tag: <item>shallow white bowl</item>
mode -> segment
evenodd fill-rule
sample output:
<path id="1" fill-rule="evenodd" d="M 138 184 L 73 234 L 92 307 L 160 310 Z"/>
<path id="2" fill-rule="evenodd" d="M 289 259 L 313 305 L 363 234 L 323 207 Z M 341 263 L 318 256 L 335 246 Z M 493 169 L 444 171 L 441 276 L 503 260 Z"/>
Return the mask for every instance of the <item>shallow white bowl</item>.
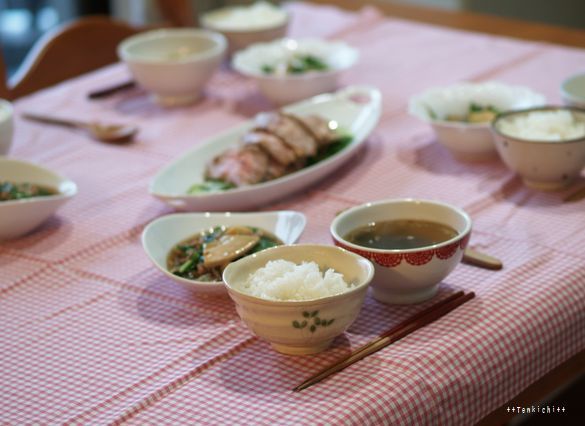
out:
<path id="1" fill-rule="evenodd" d="M 331 94 L 321 95 L 306 101 L 284 108 L 285 112 L 296 114 L 318 114 L 329 120 L 335 120 L 341 129 L 350 133 L 353 137 L 351 143 L 341 151 L 318 163 L 270 181 L 219 192 L 189 195 L 187 190 L 194 184 L 203 182 L 206 164 L 217 155 L 229 148 L 237 145 L 241 136 L 256 124 L 251 120 L 201 143 L 166 166 L 153 179 L 149 188 L 151 194 L 177 209 L 199 211 L 256 209 L 260 206 L 277 200 L 314 184 L 347 162 L 359 149 L 376 126 L 381 113 L 381 95 L 378 90 L 370 87 L 352 86 Z"/>
<path id="2" fill-rule="evenodd" d="M 43 167 L 27 162 L 0 157 L 0 181 L 9 181 L 19 183 L 30 183 L 48 186 L 56 189 L 60 192 L 55 195 L 43 197 L 35 197 L 26 199 L 0 202 L 0 240 L 12 239 L 23 235 L 33 230 L 45 221 L 62 205 L 77 193 L 77 188 L 75 183 Z"/>
<path id="3" fill-rule="evenodd" d="M 118 55 L 128 66 L 138 83 L 153 93 L 157 102 L 164 106 L 173 106 L 189 104 L 197 101 L 200 97 L 204 86 L 219 66 L 226 50 L 227 42 L 224 36 L 212 31 L 193 29 L 161 29 L 137 34 L 122 41 L 118 47 Z"/>
<path id="4" fill-rule="evenodd" d="M 268 211 L 270 212 L 246 213 L 194 213 L 172 214 L 161 217 L 150 223 L 144 230 L 142 234 L 142 245 L 147 255 L 158 269 L 174 281 L 197 293 L 216 294 L 225 294 L 225 289 L 222 282 L 208 282 L 191 280 L 174 275 L 168 271 L 166 264 L 168 255 L 172 248 L 178 243 L 203 230 L 219 226 L 234 226 L 239 225 L 257 227 L 265 230 L 273 234 L 286 244 L 292 244 L 298 240 L 305 226 L 306 220 L 304 214 L 293 211 Z"/>
<path id="5" fill-rule="evenodd" d="M 244 50 L 236 53 L 232 62 L 234 69 L 246 76 L 255 79 L 262 94 L 276 105 L 282 105 L 294 102 L 320 94 L 336 90 L 338 78 L 341 72 L 353 66 L 357 60 L 359 55 L 357 50 L 344 43 L 315 39 L 292 39 L 288 38 L 266 43 L 255 44 Z M 311 54 L 321 59 L 330 67 L 326 71 L 313 71 L 302 74 L 274 75 L 264 73 L 261 68 L 266 65 L 272 66 L 295 53 L 302 54 Z"/>
<path id="6" fill-rule="evenodd" d="M 297 245 L 275 247 L 244 258 L 231 264 L 225 269 L 223 277 L 230 296 L 235 301 L 237 313 L 252 332 L 271 343 L 274 349 L 282 353 L 294 355 L 310 354 L 320 352 L 328 348 L 335 337 L 343 333 L 357 318 L 374 272 L 372 263 L 361 257 L 337 247 L 320 245 Z M 307 301 L 282 301 L 268 300 L 252 296 L 241 291 L 241 287 L 251 273 L 264 266 L 269 260 L 284 259 L 298 264 L 312 261 L 317 263 L 322 271 L 331 268 L 343 275 L 346 282 L 355 284 L 351 289 L 341 294 Z"/>
<path id="7" fill-rule="evenodd" d="M 501 158 L 508 167 L 519 175 L 527 186 L 539 190 L 551 191 L 563 189 L 572 183 L 580 174 L 585 165 L 585 136 L 575 139 L 560 141 L 529 140 L 511 136 L 502 132 L 500 124 L 505 120 L 535 111 L 560 110 L 571 111 L 576 119 L 585 123 L 585 110 L 572 107 L 564 107 L 548 106 L 501 114 L 496 119 L 492 126 L 496 147 Z"/>
<path id="8" fill-rule="evenodd" d="M 12 104 L 8 101 L 0 98 L 0 155 L 4 155 L 8 153 L 12 143 L 13 129 L 13 111 Z"/>
<path id="9" fill-rule="evenodd" d="M 576 107 L 585 108 L 585 73 L 581 73 L 572 76 L 567 79 L 562 83 L 560 88 L 561 96 L 563 100 L 566 104 L 571 105 Z"/>
<path id="10" fill-rule="evenodd" d="M 201 24 L 204 28 L 222 33 L 228 41 L 228 49 L 230 54 L 256 43 L 271 41 L 285 36 L 290 20 L 290 16 L 288 12 L 280 8 L 275 8 L 269 16 L 265 16 L 260 22 L 257 17 L 253 23 L 248 20 L 244 25 L 244 20 L 241 15 L 237 26 L 233 27 L 233 18 L 232 25 L 226 25 L 225 18 L 231 15 L 240 13 L 246 8 L 251 9 L 245 6 L 233 6 L 214 10 L 203 15 L 200 20 Z"/>
<path id="11" fill-rule="evenodd" d="M 492 106 L 501 112 L 544 105 L 545 97 L 525 87 L 517 86 L 511 86 L 495 82 L 484 83 L 463 83 L 441 88 L 433 88 L 411 98 L 409 102 L 409 110 L 411 114 L 433 126 L 438 142 L 447 148 L 457 159 L 465 161 L 481 161 L 498 157 L 490 130 L 490 123 L 465 123 L 446 121 L 447 115 L 465 115 L 468 111 L 469 106 L 472 102 L 485 106 Z"/>
<path id="12" fill-rule="evenodd" d="M 372 285 L 373 297 L 384 303 L 397 304 L 419 303 L 434 296 L 441 281 L 459 264 L 471 233 L 471 218 L 462 210 L 449 204 L 433 201 L 410 199 L 395 199 L 364 204 L 347 210 L 338 215 L 331 224 L 330 231 L 335 244 L 369 259 L 375 264 L 376 274 Z M 414 249 L 398 250 L 377 249 L 360 246 L 347 241 L 344 237 L 351 231 L 374 222 L 405 219 L 430 221 L 448 225 L 457 231 L 457 236 L 442 243 Z"/>

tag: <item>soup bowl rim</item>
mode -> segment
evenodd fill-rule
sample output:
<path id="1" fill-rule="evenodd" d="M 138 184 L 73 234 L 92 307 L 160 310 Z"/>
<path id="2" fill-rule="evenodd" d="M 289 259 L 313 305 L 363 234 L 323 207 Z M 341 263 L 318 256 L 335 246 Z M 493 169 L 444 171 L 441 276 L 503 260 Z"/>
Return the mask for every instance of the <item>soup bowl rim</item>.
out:
<path id="1" fill-rule="evenodd" d="M 335 242 L 341 244 L 343 248 L 350 250 L 356 250 L 377 253 L 415 253 L 429 250 L 433 250 L 453 244 L 458 243 L 466 238 L 470 235 L 472 226 L 472 221 L 469 215 L 462 209 L 453 205 L 439 201 L 414 198 L 402 198 L 398 199 L 388 199 L 366 203 L 352 207 L 340 213 L 333 221 L 330 226 L 330 232 Z M 462 231 L 456 230 L 457 235 L 445 241 L 430 245 L 407 249 L 383 249 L 364 246 L 353 243 L 338 234 L 337 229 L 342 221 L 355 212 L 387 204 L 407 204 L 405 203 L 420 204 L 430 204 L 443 207 L 449 209 L 463 218 L 465 225 Z M 445 224 L 442 221 L 437 223 Z"/>

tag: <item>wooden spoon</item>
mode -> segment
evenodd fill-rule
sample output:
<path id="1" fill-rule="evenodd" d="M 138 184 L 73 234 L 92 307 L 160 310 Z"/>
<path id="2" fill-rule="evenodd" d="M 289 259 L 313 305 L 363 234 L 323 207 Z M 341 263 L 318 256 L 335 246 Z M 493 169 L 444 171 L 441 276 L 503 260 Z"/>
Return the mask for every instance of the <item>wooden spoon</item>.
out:
<path id="1" fill-rule="evenodd" d="M 503 268 L 503 263 L 499 259 L 466 247 L 463 257 L 462 262 L 471 265 L 487 269 L 495 270 L 499 270 Z"/>
<path id="2" fill-rule="evenodd" d="M 91 137 L 96 140 L 108 143 L 117 144 L 129 142 L 138 133 L 138 127 L 127 125 L 107 125 L 96 122 L 84 122 L 80 121 L 63 119 L 28 113 L 23 113 L 22 117 L 28 120 L 83 130 Z"/>

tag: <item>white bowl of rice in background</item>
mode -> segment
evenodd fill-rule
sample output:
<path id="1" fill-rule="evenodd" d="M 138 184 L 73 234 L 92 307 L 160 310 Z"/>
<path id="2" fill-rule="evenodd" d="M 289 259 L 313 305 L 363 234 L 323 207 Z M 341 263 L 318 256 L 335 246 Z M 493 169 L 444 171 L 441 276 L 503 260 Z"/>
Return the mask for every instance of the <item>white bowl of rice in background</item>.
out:
<path id="1" fill-rule="evenodd" d="M 546 101 L 544 96 L 526 87 L 508 85 L 497 82 L 470 83 L 464 82 L 445 87 L 435 87 L 412 97 L 409 102 L 409 110 L 410 114 L 431 125 L 436 135 L 437 141 L 449 150 L 456 159 L 462 161 L 481 161 L 495 159 L 497 155 L 490 129 L 490 122 L 479 122 L 453 121 L 451 117 L 460 116 L 466 116 L 470 111 L 472 105 L 494 108 L 498 112 L 523 109 L 544 105 Z"/>
<path id="2" fill-rule="evenodd" d="M 236 304 L 236 310 L 243 321 L 253 333 L 268 341 L 277 352 L 293 355 L 313 354 L 326 350 L 337 336 L 343 333 L 354 321 L 358 315 L 374 273 L 374 267 L 369 260 L 337 247 L 321 245 L 291 245 L 271 248 L 232 263 L 224 271 L 223 278 L 229 294 Z"/>
<path id="3" fill-rule="evenodd" d="M 585 164 L 585 110 L 573 107 L 564 107 L 548 106 L 543 107 L 505 113 L 498 116 L 492 124 L 492 131 L 494 135 L 497 150 L 504 163 L 512 170 L 519 174 L 527 186 L 540 190 L 559 190 L 571 184 L 580 174 Z"/>
<path id="4" fill-rule="evenodd" d="M 201 17 L 201 25 L 205 28 L 222 33 L 228 40 L 228 54 L 245 48 L 254 43 L 271 41 L 285 36 L 287 31 L 289 20 L 289 13 L 284 9 L 265 1 L 260 1 L 249 5 L 230 6 L 210 11 Z"/>

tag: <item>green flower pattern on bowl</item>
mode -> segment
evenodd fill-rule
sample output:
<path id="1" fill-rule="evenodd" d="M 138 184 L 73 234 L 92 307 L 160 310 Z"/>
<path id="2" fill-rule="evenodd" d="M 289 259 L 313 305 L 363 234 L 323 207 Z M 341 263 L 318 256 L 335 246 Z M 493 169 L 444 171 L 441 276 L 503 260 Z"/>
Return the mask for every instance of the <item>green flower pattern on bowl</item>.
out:
<path id="1" fill-rule="evenodd" d="M 323 319 L 318 316 L 319 312 L 318 310 L 310 312 L 308 311 L 303 311 L 302 315 L 304 319 L 299 321 L 294 319 L 292 322 L 292 326 L 297 329 L 303 329 L 309 326 L 310 333 L 314 333 L 318 327 L 326 327 L 332 324 L 335 320 L 335 318 L 329 319 Z M 308 324 L 311 322 L 312 320 L 312 324 Z"/>

